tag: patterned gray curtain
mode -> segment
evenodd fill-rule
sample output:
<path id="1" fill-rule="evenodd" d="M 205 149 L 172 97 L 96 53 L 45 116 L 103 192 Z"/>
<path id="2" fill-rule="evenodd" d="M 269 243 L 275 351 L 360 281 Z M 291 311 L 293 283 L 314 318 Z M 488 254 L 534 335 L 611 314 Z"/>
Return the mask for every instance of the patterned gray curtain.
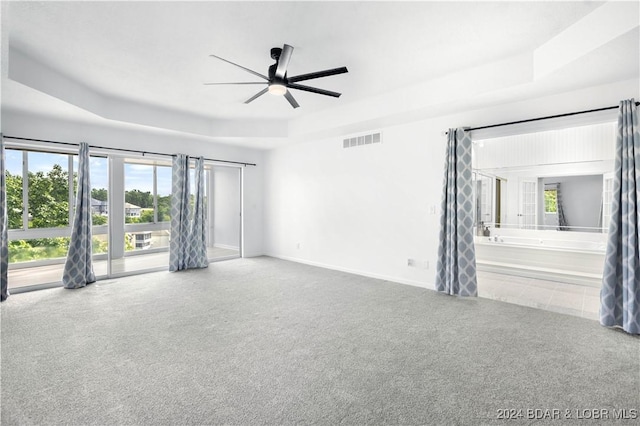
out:
<path id="1" fill-rule="evenodd" d="M 75 203 L 75 213 L 73 221 L 71 238 L 63 272 L 62 282 L 65 288 L 79 288 L 96 281 L 92 263 L 92 227 L 91 204 L 91 193 L 89 163 L 89 147 L 87 143 L 81 143 L 79 148 L 78 185 Z"/>
<path id="2" fill-rule="evenodd" d="M 187 269 L 188 265 L 188 251 L 190 203 L 189 184 L 189 157 L 183 154 L 179 154 L 173 157 L 172 164 L 172 187 L 171 212 L 170 264 L 169 265 L 169 271 L 175 271 Z"/>
<path id="3" fill-rule="evenodd" d="M 206 238 L 206 227 L 204 197 L 204 157 L 198 157 L 195 163 L 195 195 L 193 215 L 188 241 L 188 260 L 187 262 L 188 268 L 207 268 L 209 263 L 208 260 Z"/>
<path id="4" fill-rule="evenodd" d="M 8 285 L 8 219 L 7 209 L 6 186 L 5 163 L 5 152 L 4 143 L 1 132 L 0 135 L 0 241 L 0 282 L 1 286 L 0 299 L 2 301 L 6 300 L 9 296 Z"/>
<path id="5" fill-rule="evenodd" d="M 473 233 L 473 216 L 472 159 L 472 142 L 470 136 L 461 128 L 448 130 L 448 137 L 442 200 L 441 207 L 440 230 L 437 265 L 436 270 L 436 290 L 452 295 L 467 296 L 477 296 L 477 286 L 475 252 Z"/>
<path id="6" fill-rule="evenodd" d="M 612 327 L 617 326 L 631 334 L 640 334 L 640 230 L 640 129 L 638 125 L 638 117 L 635 101 L 631 99 L 620 102 L 618 117 L 618 131 L 616 143 L 616 153 L 611 214 L 601 293 L 600 323 L 604 326 Z"/>

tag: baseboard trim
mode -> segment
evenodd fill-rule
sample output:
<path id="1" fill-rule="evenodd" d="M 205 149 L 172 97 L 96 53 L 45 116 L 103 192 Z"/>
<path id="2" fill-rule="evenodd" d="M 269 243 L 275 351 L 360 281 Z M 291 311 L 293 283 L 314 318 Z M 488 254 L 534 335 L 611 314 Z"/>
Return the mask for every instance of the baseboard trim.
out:
<path id="1" fill-rule="evenodd" d="M 408 280 L 403 278 L 384 275 L 372 273 L 365 271 L 338 266 L 321 262 L 312 261 L 304 259 L 288 256 L 273 254 L 264 254 L 266 256 L 298 263 L 344 272 L 362 276 L 394 282 L 402 284 L 409 285 L 435 291 L 435 287 L 434 283 L 424 282 L 413 280 Z"/>
<path id="2" fill-rule="evenodd" d="M 264 253 L 260 252 L 249 252 L 245 251 L 242 256 L 242 257 L 247 258 L 252 258 L 257 257 L 266 256 Z"/>

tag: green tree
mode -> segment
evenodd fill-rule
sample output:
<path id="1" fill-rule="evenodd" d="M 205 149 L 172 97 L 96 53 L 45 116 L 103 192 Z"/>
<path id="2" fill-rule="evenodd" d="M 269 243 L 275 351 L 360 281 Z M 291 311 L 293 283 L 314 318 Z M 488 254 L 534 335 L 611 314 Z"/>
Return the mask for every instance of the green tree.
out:
<path id="1" fill-rule="evenodd" d="M 103 225 L 107 224 L 108 219 L 107 216 L 92 214 L 92 223 L 94 226 Z"/>
<path id="2" fill-rule="evenodd" d="M 135 205 L 142 208 L 153 208 L 153 195 L 149 191 L 143 192 L 134 188 L 133 190 L 125 192 L 125 202 Z"/>
<path id="3" fill-rule="evenodd" d="M 143 209 L 141 212 L 140 218 L 138 219 L 138 223 L 153 223 L 154 221 L 154 210 L 152 209 Z"/>
<path id="4" fill-rule="evenodd" d="M 32 240 L 15 240 L 9 242 L 9 263 L 65 257 L 67 253 L 70 239 L 67 237 L 60 237 L 56 238 L 48 238 Z"/>
<path id="5" fill-rule="evenodd" d="M 545 206 L 545 213 L 557 213 L 557 189 L 548 190 L 547 188 L 544 192 Z"/>
<path id="6" fill-rule="evenodd" d="M 92 253 L 95 254 L 100 254 L 107 253 L 108 246 L 108 242 L 100 239 L 96 237 L 92 237 Z"/>
<path id="7" fill-rule="evenodd" d="M 103 201 L 107 201 L 108 199 L 108 190 L 104 188 L 93 188 L 91 192 L 91 197 L 96 200 Z"/>
<path id="8" fill-rule="evenodd" d="M 129 233 L 126 233 L 125 236 L 125 251 L 130 251 L 135 250 L 135 246 L 133 234 Z"/>
<path id="9" fill-rule="evenodd" d="M 54 164 L 51 171 L 47 172 L 47 178 L 51 186 L 52 191 L 51 194 L 55 200 L 68 200 L 69 194 L 69 190 L 68 181 L 69 177 L 68 172 L 64 170 L 60 165 Z M 77 177 L 75 173 L 73 177 L 74 185 L 74 194 L 77 188 Z"/>
<path id="10" fill-rule="evenodd" d="M 170 194 L 169 196 L 158 196 L 158 222 L 170 221 L 171 198 Z"/>
<path id="11" fill-rule="evenodd" d="M 61 227 L 69 225 L 69 195 L 68 172 L 64 171 L 60 165 L 55 164 L 52 169 L 46 174 L 40 171 L 35 173 L 31 172 L 28 173 L 29 214 L 31 219 L 29 227 L 34 228 L 38 228 Z"/>
<path id="12" fill-rule="evenodd" d="M 9 229 L 18 229 L 22 228 L 23 199 L 22 196 L 23 192 L 22 183 L 22 176 L 18 175 L 13 175 L 7 171 L 6 174 L 7 209 Z"/>
<path id="13" fill-rule="evenodd" d="M 69 214 L 69 175 L 60 165 L 55 164 L 49 172 L 28 172 L 29 228 L 60 227 L 68 226 L 70 221 Z M 9 263 L 65 257 L 67 253 L 69 244 L 69 237 L 57 237 L 26 240 L 15 240 L 9 242 Z M 8 218 L 10 229 L 22 229 L 23 193 L 23 186 L 22 175 L 13 175 L 8 171 L 6 175 Z M 92 246 L 94 254 L 107 252 L 108 242 L 94 237 Z M 106 202 L 108 193 L 106 189 L 102 188 L 92 191 L 92 197 Z M 93 225 L 102 225 L 107 223 L 108 217 L 100 215 L 92 215 Z M 77 176 L 73 175 L 74 191 L 77 184 Z"/>

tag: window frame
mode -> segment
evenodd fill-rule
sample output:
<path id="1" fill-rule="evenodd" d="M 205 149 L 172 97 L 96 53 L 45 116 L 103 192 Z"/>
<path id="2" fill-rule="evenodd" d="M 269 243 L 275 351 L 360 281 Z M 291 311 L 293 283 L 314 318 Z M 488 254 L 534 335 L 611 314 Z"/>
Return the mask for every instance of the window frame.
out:
<path id="1" fill-rule="evenodd" d="M 73 163 L 73 158 L 78 155 L 77 151 L 60 149 L 59 150 L 42 147 L 25 147 L 20 144 L 14 144 L 6 141 L 6 150 L 21 151 L 22 157 L 22 200 L 23 204 L 22 213 L 22 228 L 8 229 L 8 241 L 41 239 L 46 238 L 66 238 L 71 237 L 73 216 L 75 208 L 75 192 L 73 186 L 73 176 L 74 172 Z M 66 226 L 55 227 L 31 228 L 28 226 L 29 222 L 29 165 L 28 154 L 31 152 L 67 156 L 68 167 L 69 191 L 69 205 L 67 222 Z M 103 225 L 94 225 L 92 228 L 93 235 L 97 235 L 108 234 L 108 224 Z M 22 262 L 26 265 L 43 264 L 51 263 L 55 259 L 40 259 L 32 261 Z M 18 268 L 24 266 L 18 263 L 13 263 L 8 266 L 11 268 Z M 104 158 L 109 158 L 105 155 L 96 154 L 89 157 Z M 106 254 L 96 254 L 96 258 L 106 257 Z"/>
<path id="2" fill-rule="evenodd" d="M 142 165 L 151 166 L 153 179 L 152 185 L 153 207 L 154 209 L 153 222 L 133 223 L 126 223 L 126 209 L 123 215 L 125 222 L 123 226 L 124 235 L 135 233 L 170 230 L 171 226 L 171 220 L 158 222 L 158 198 L 157 189 L 158 191 L 157 181 L 158 175 L 157 170 L 158 166 L 171 168 L 171 162 L 164 161 L 155 159 L 151 161 L 136 157 L 124 157 L 123 164 L 124 181 L 126 182 L 126 165 Z M 159 252 L 170 251 L 168 246 L 154 248 L 126 250 L 126 246 L 124 252 L 124 256 L 132 256 Z M 126 206 L 126 183 L 123 187 L 125 203 Z"/>

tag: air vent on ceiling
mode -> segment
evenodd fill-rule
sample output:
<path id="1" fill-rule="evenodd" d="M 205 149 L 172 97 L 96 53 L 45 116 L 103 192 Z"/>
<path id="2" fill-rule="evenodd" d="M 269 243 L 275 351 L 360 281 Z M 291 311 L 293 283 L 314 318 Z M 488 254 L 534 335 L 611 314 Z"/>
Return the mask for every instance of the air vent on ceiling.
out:
<path id="1" fill-rule="evenodd" d="M 343 148 L 350 148 L 363 145 L 368 145 L 376 143 L 381 143 L 382 139 L 380 131 L 375 133 L 355 136 L 343 139 Z"/>

